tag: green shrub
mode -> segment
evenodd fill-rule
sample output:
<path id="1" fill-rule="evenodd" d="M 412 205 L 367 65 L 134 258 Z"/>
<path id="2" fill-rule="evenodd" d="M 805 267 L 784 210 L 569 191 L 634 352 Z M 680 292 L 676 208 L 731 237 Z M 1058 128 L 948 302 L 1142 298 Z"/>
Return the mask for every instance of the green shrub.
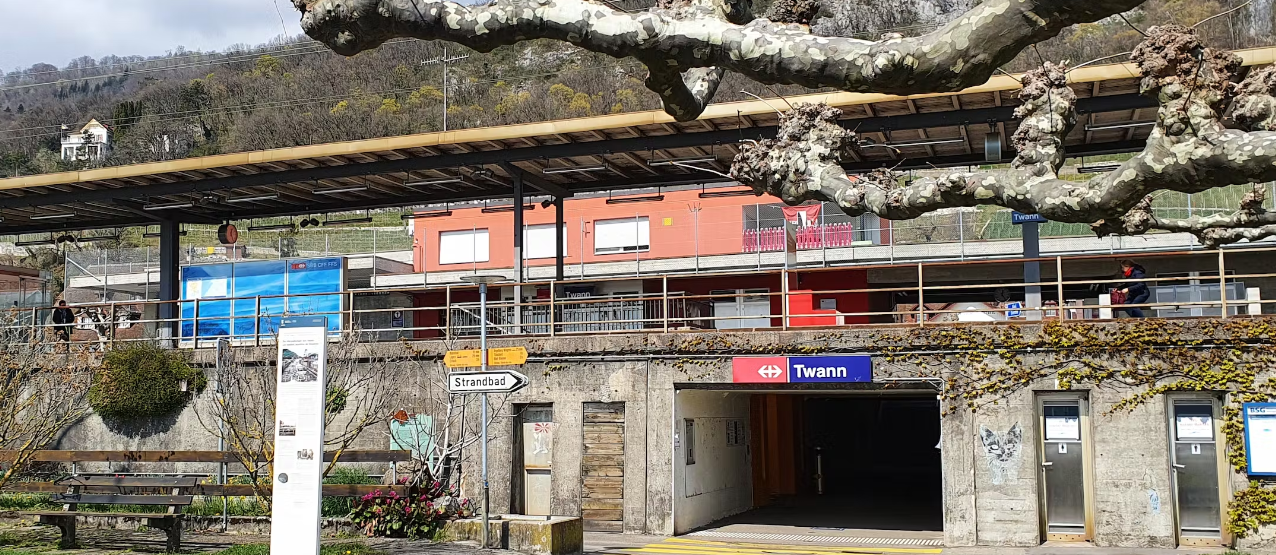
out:
<path id="1" fill-rule="evenodd" d="M 108 417 L 141 418 L 167 415 L 183 407 L 191 397 L 206 388 L 207 379 L 203 372 L 190 366 L 185 351 L 165 349 L 148 341 L 118 347 L 106 353 L 102 364 L 95 373 L 88 395 L 90 405 L 98 414 Z M 186 382 L 186 391 L 181 390 L 182 382 Z"/>
<path id="2" fill-rule="evenodd" d="M 337 466 L 324 480 L 325 484 L 375 485 L 379 483 L 377 479 L 370 477 L 364 470 L 354 467 Z M 355 502 L 355 498 L 339 497 L 324 497 L 322 501 L 321 515 L 325 517 L 345 517 L 350 515 Z"/>

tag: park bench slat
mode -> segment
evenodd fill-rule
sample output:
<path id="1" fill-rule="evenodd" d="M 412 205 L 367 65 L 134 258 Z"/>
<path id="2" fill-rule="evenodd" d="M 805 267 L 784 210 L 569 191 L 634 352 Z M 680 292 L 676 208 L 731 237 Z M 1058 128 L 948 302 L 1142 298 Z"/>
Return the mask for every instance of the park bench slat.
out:
<path id="1" fill-rule="evenodd" d="M 145 513 L 123 512 L 101 512 L 79 511 L 66 511 L 51 510 L 47 511 L 20 511 L 18 514 L 26 516 L 42 516 L 51 517 L 74 516 L 93 516 L 130 518 L 167 519 L 171 518 L 175 519 L 185 517 L 180 513 Z"/>
<path id="2" fill-rule="evenodd" d="M 193 496 L 189 495 L 135 495 L 113 494 L 55 494 L 51 496 L 53 502 L 82 504 L 111 504 L 134 505 L 184 506 L 189 505 L 193 502 Z"/>
<path id="3" fill-rule="evenodd" d="M 346 450 L 341 453 L 339 457 L 335 457 L 335 452 L 324 452 L 324 462 L 331 462 L 335 459 L 341 462 L 407 462 L 412 460 L 411 451 L 405 450 L 387 451 L 389 450 Z"/>
<path id="4" fill-rule="evenodd" d="M 239 460 L 233 452 L 209 451 L 94 451 L 72 450 L 42 450 L 34 453 L 30 460 L 34 462 L 125 462 L 184 463 L 238 463 Z M 325 452 L 323 460 L 331 463 L 335 458 L 342 462 L 405 462 L 411 460 L 411 452 L 406 450 L 346 450 L 337 458 L 335 452 Z M 15 460 L 20 452 L 14 451 L 0 450 L 0 462 Z"/>
<path id="5" fill-rule="evenodd" d="M 56 483 L 73 486 L 128 487 L 185 488 L 195 487 L 200 479 L 196 477 L 128 477 L 106 476 L 73 476 L 59 481 Z"/>
<path id="6" fill-rule="evenodd" d="M 409 488 L 405 486 L 330 484 L 323 484 L 322 489 L 324 497 L 358 497 L 379 490 L 386 494 L 392 491 L 405 496 Z M 253 496 L 257 493 L 250 484 L 230 484 L 226 485 L 210 484 L 197 484 L 184 490 L 189 494 L 215 497 L 222 496 L 238 497 Z M 30 493 L 65 493 L 68 486 L 49 482 L 20 482 L 8 484 L 3 491 Z M 112 486 L 81 486 L 84 493 L 109 493 Z M 272 487 L 266 486 L 263 493 L 269 495 Z"/>

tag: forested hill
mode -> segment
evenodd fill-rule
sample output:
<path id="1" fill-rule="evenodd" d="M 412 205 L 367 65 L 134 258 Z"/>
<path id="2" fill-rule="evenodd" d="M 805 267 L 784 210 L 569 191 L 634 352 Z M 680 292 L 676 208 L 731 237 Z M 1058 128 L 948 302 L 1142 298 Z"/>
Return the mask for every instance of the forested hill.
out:
<path id="1" fill-rule="evenodd" d="M 155 59 L 83 56 L 60 68 L 46 63 L 6 74 L 0 89 L 0 177 L 77 169 L 58 158 L 58 143 L 63 127 L 75 130 L 94 117 L 111 128 L 114 151 L 102 164 L 114 165 L 441 130 L 444 123 L 443 65 L 432 60 L 459 58 L 448 64 L 446 123 L 449 129 L 498 125 L 659 108 L 659 100 L 642 86 L 645 70 L 636 63 L 588 53 L 557 42 L 535 41 L 482 54 L 442 43 L 398 39 L 354 58 L 344 58 L 303 37 L 258 47 L 233 47 L 222 53 L 177 52 Z M 1023 70 L 1041 59 L 1082 62 L 1130 50 L 1142 38 L 1138 29 L 1165 23 L 1193 24 L 1244 2 L 1235 0 L 1151 0 L 1124 21 L 1118 18 L 1073 28 L 1021 56 L 1008 70 Z M 888 31 L 911 35 L 923 33 L 967 10 L 975 0 L 828 0 L 827 15 L 813 26 L 818 33 L 875 38 Z M 1274 44 L 1271 0 L 1255 0 L 1247 6 L 1198 27 L 1210 45 L 1231 49 Z M 743 91 L 770 97 L 768 89 L 734 75 L 722 86 L 718 102 L 745 98 Z M 775 88 L 785 95 L 806 92 L 796 87 Z"/>

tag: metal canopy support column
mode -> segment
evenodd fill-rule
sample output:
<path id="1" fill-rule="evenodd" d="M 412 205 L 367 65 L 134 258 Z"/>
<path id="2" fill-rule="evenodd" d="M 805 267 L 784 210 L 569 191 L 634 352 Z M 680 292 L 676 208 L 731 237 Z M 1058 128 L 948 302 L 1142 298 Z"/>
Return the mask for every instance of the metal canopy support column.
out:
<path id="1" fill-rule="evenodd" d="M 1022 223 L 1023 251 L 1025 259 L 1035 259 L 1040 257 L 1039 224 L 1034 221 Z M 1025 287 L 1025 296 L 1024 309 L 1031 309 L 1025 312 L 1029 320 L 1040 320 L 1042 313 L 1036 308 L 1042 306 L 1042 293 L 1040 285 L 1030 285 Z M 1038 261 L 1024 262 L 1024 283 L 1039 284 L 1041 280 L 1040 265 Z"/>
<path id="2" fill-rule="evenodd" d="M 554 197 L 556 234 L 555 235 L 555 270 L 556 280 L 561 280 L 565 279 L 564 272 L 565 246 L 565 201 L 563 196 Z"/>
<path id="3" fill-rule="evenodd" d="M 522 172 L 511 170 L 510 175 L 513 184 L 514 208 L 514 226 L 513 249 L 515 272 L 514 300 L 513 313 L 514 334 L 522 334 L 521 326 L 523 309 L 521 305 L 523 299 L 521 283 L 525 281 L 524 239 L 525 235 L 524 210 L 524 181 Z"/>
<path id="4" fill-rule="evenodd" d="M 166 220 L 160 222 L 159 253 L 160 272 L 159 283 L 159 317 L 161 321 L 157 327 L 157 335 L 161 338 L 177 338 L 178 314 L 177 303 L 180 293 L 180 225 L 177 221 Z"/>

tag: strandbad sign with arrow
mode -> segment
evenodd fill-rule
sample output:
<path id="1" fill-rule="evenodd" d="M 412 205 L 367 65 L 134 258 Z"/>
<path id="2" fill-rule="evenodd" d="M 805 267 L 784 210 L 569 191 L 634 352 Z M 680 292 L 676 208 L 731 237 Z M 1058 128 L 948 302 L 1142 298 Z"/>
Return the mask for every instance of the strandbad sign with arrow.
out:
<path id="1" fill-rule="evenodd" d="M 514 371 L 502 370 L 504 371 L 452 373 L 448 374 L 448 389 L 450 393 L 507 393 L 516 391 L 527 385 L 529 381 L 525 375 Z"/>

